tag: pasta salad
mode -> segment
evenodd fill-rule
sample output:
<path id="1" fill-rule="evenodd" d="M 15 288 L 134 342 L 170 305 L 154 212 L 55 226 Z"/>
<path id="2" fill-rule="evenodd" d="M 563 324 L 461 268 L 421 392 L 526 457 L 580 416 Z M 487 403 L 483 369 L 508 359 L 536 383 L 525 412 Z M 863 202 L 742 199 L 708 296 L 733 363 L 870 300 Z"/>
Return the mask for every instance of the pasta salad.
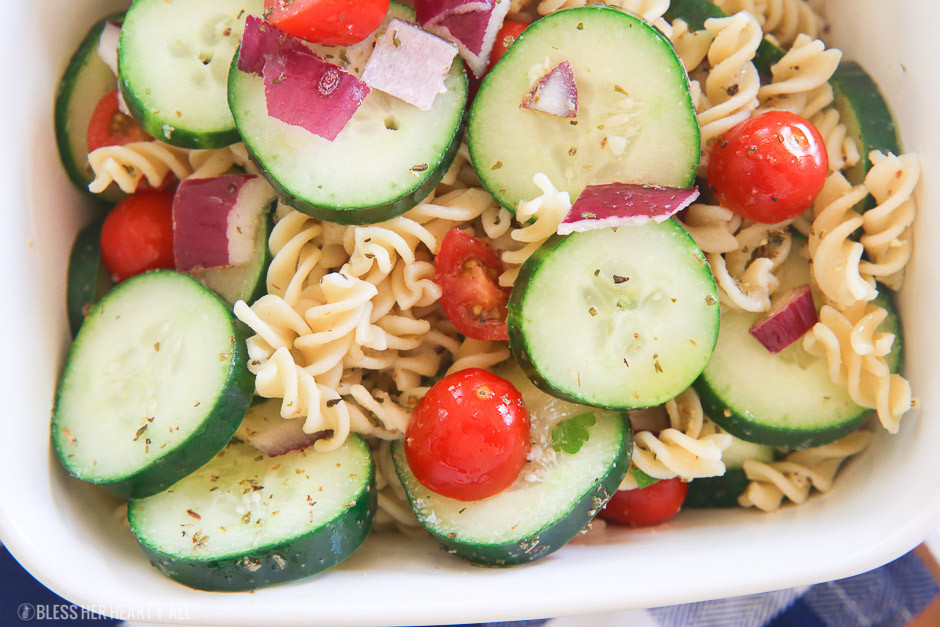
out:
<path id="1" fill-rule="evenodd" d="M 352 554 L 374 527 L 431 535 L 449 552 L 475 563 L 505 567 L 538 559 L 604 523 L 653 526 L 690 507 L 746 507 L 771 512 L 830 490 L 844 461 L 865 450 L 877 429 L 896 434 L 916 401 L 901 369 L 902 331 L 893 300 L 911 255 L 919 159 L 901 152 L 888 105 L 864 69 L 821 40 L 825 23 L 812 1 L 624 0 L 603 4 L 550 0 L 362 2 L 340 19 L 322 0 L 134 1 L 127 12 L 105 17 L 92 28 L 67 67 L 56 96 L 56 134 L 65 171 L 109 209 L 78 235 L 70 258 L 67 311 L 75 339 L 58 389 L 52 421 L 52 442 L 67 472 L 127 499 L 128 524 L 150 561 L 167 576 L 199 590 L 242 590 L 292 580 L 329 568 Z"/>

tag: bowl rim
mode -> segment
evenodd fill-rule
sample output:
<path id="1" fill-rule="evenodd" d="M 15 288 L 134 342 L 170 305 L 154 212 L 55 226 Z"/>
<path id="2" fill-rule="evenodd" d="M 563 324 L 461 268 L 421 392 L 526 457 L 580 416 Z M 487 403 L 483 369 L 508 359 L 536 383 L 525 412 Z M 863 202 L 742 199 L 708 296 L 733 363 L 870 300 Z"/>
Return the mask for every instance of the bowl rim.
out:
<path id="1" fill-rule="evenodd" d="M 393 557 L 414 554 L 431 566 L 423 572 L 404 571 L 397 575 L 408 585 L 421 584 L 439 592 L 422 604 L 388 593 L 377 594 L 376 605 L 326 598 L 338 587 L 353 590 L 362 582 L 376 583 L 393 570 L 388 558 L 377 563 L 377 573 L 360 571 L 357 556 L 338 569 L 335 586 L 326 574 L 254 593 L 209 593 L 194 591 L 164 579 L 139 555 L 128 567 L 156 586 L 158 599 L 147 598 L 146 591 L 102 587 L 102 575 L 116 581 L 118 571 L 82 576 L 78 565 L 57 563 L 55 546 L 44 546 L 31 525 L 36 521 L 9 498 L 0 500 L 0 537 L 13 556 L 44 585 L 75 604 L 120 618 L 144 614 L 173 622 L 193 621 L 205 624 L 252 624 L 262 620 L 288 624 L 435 623 L 442 619 L 459 622 L 509 620 L 612 611 L 702 600 L 809 584 L 860 573 L 899 557 L 936 529 L 940 519 L 940 478 L 922 481 L 926 493 L 915 509 L 901 513 L 874 511 L 878 523 L 863 527 L 868 544 L 850 544 L 837 530 L 821 529 L 811 549 L 801 548 L 794 537 L 786 536 L 780 547 L 761 545 L 768 536 L 761 529 L 801 525 L 808 516 L 791 509 L 733 531 L 758 544 L 731 546 L 724 555 L 731 562 L 766 565 L 777 560 L 778 567 L 751 570 L 729 590 L 728 582 L 715 574 L 711 564 L 691 564 L 683 576 L 652 564 L 645 541 L 665 531 L 681 547 L 695 547 L 705 534 L 698 532 L 721 525 L 726 516 L 712 512 L 691 512 L 683 521 L 630 536 L 616 529 L 600 537 L 614 542 L 594 545 L 590 537 L 538 563 L 511 570 L 500 571 L 450 563 L 428 540 L 412 544 L 389 538 Z M 50 306 L 44 311 L 8 311 L 2 315 L 23 336 L 59 329 L 51 345 L 34 352 L 22 337 L 10 338 L 15 354 L 24 354 L 22 367 L 1 381 L 9 399 L 31 384 L 29 376 L 48 371 L 48 363 L 61 363 L 61 347 L 53 344 L 65 337 L 63 308 L 44 295 L 36 301 Z M 0 179 L 10 191 L 10 203 L 31 209 L 11 217 L 11 233 L 42 239 L 35 210 L 37 177 L 17 147 L 28 145 L 30 128 L 25 124 L 12 127 L 11 138 L 0 151 Z M 29 293 L 49 270 L 47 256 L 37 261 L 37 247 L 0 246 L 0 265 L 13 293 Z M 599 561 L 623 553 L 625 547 L 637 551 L 650 569 L 648 579 L 660 586 L 626 590 L 615 576 L 593 579 Z M 15 478 L 24 471 L 11 460 L 21 442 L 43 441 L 49 455 L 48 423 L 39 435 L 21 420 L 10 425 L 9 437 L 0 439 L 0 468 Z M 48 93 L 47 75 L 37 74 L 22 92 L 0 107 L 11 119 L 19 119 Z M 19 30 L 6 25 L 8 37 L 0 38 L 0 51 L 19 55 L 40 45 L 28 39 L 40 35 L 29 23 Z M 52 462 L 33 477 L 23 478 L 31 486 L 49 493 L 76 488 Z M 873 474 L 869 463 L 891 446 L 881 436 L 873 447 L 846 468 L 857 482 Z M 850 499 L 837 483 L 835 490 L 802 506 L 810 513 L 827 513 Z M 464 585 L 460 595 L 487 595 L 487 604 L 453 605 L 454 594 L 444 593 L 443 574 Z M 535 582 L 547 583 L 552 594 L 514 598 L 494 591 Z M 905 441 L 928 429 L 926 412 L 917 411 L 902 430 Z M 913 13 L 877 11 L 877 0 L 858 0 L 873 8 L 872 14 L 896 20 L 909 19 Z M 919 387 L 927 394 L 929 371 L 918 372 Z M 916 312 L 905 298 L 901 308 L 905 320 Z M 186 615 L 167 616 L 167 608 L 187 606 Z M 874 62 L 875 75 L 886 76 L 886 64 Z M 64 0 L 50 0 L 41 6 L 63 8 Z M 869 59 L 874 53 L 858 49 L 855 54 Z M 37 413 L 48 400 L 30 405 Z M 51 500 L 52 512 L 66 512 Z M 28 17 L 37 17 L 38 9 L 30 8 Z M 940 7 L 933 6 L 934 16 L 940 18 Z M 927 230 L 921 223 L 917 237 Z M 669 581 L 682 583 L 678 591 Z M 616 573 L 604 564 L 605 574 Z M 49 250 L 39 246 L 39 257 Z"/>

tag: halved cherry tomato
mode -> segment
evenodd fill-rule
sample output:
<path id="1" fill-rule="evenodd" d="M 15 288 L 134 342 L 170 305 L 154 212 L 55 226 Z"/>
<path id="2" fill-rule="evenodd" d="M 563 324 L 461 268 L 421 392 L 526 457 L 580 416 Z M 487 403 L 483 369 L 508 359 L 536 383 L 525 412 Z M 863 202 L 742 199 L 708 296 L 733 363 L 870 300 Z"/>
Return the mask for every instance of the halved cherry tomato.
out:
<path id="1" fill-rule="evenodd" d="M 599 515 L 606 520 L 635 527 L 653 526 L 669 519 L 679 512 L 686 496 L 688 485 L 677 478 L 659 481 L 642 489 L 625 490 L 617 491 Z"/>
<path id="2" fill-rule="evenodd" d="M 460 229 L 454 228 L 447 234 L 435 259 L 436 268 L 435 281 L 442 289 L 441 303 L 445 314 L 461 333 L 470 338 L 482 340 L 508 340 L 508 329 L 506 323 L 508 297 L 511 289 L 498 286 L 498 277 L 503 271 L 503 265 L 496 253 L 484 242 L 470 236 Z"/>
<path id="3" fill-rule="evenodd" d="M 389 9 L 389 0 L 265 0 L 264 17 L 280 29 L 296 37 L 315 43 L 327 45 L 350 45 L 361 41 L 375 30 L 382 23 Z"/>
<path id="4" fill-rule="evenodd" d="M 128 143 L 140 141 L 148 141 L 153 138 L 144 131 L 135 119 L 119 110 L 118 91 L 117 88 L 101 97 L 92 114 L 87 131 L 87 141 L 89 152 L 105 146 L 123 145 Z"/>
<path id="5" fill-rule="evenodd" d="M 113 208 L 103 223 L 100 240 L 100 245 L 103 261 L 115 280 L 119 282 L 148 270 L 174 268 L 172 214 L 172 203 L 174 195 L 172 191 L 141 191 L 127 198 Z"/>
<path id="6" fill-rule="evenodd" d="M 530 24 L 516 20 L 506 19 L 499 30 L 490 55 L 490 63 L 489 67 L 492 68 L 501 58 L 508 48 Z"/>
<path id="7" fill-rule="evenodd" d="M 798 115 L 784 111 L 772 111 L 741 123 L 730 130 L 714 143 L 710 151 L 707 173 L 708 181 L 722 205 L 747 219 L 763 223 L 774 223 L 795 217 L 810 207 L 823 186 L 828 172 L 828 156 L 823 138 L 813 124 Z"/>
<path id="8" fill-rule="evenodd" d="M 479 500 L 494 495 L 511 485 L 521 472 L 530 448 L 530 421 L 520 393 L 510 382 L 482 369 L 472 368 L 459 371 L 442 379 L 432 387 L 417 405 L 405 434 L 404 448 L 408 465 L 420 483 L 438 494 L 463 501 Z"/>

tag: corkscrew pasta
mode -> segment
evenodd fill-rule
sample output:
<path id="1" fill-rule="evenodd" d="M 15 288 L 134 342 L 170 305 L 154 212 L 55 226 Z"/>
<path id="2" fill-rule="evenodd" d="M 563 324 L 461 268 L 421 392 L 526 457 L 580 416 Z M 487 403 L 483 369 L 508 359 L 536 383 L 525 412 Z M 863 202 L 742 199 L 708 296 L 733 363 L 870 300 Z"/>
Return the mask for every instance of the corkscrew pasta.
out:
<path id="1" fill-rule="evenodd" d="M 891 372 L 884 358 L 891 348 L 894 337 L 883 334 L 875 334 L 876 320 L 883 320 L 886 314 L 878 305 L 861 302 L 841 312 L 828 304 L 820 309 L 820 321 L 803 337 L 803 347 L 809 353 L 827 359 L 830 377 L 834 383 L 846 385 L 852 401 L 863 407 L 877 410 L 878 418 L 885 429 L 890 433 L 898 432 L 901 417 L 912 407 L 912 394 L 909 382 L 900 375 Z"/>
<path id="2" fill-rule="evenodd" d="M 872 439 L 872 432 L 862 430 L 852 433 L 837 441 L 821 446 L 791 453 L 782 461 L 770 463 L 748 460 L 743 463 L 743 469 L 750 483 L 738 500 L 741 507 L 755 507 L 766 512 L 778 510 L 785 498 L 797 505 L 805 502 L 814 488 L 820 492 L 826 492 L 832 487 L 835 476 L 843 462 L 866 449 Z"/>
<path id="3" fill-rule="evenodd" d="M 865 185 L 878 204 L 862 216 L 862 228 L 864 233 L 860 239 L 869 260 L 860 263 L 860 269 L 893 289 L 899 289 L 903 279 L 903 269 L 910 258 L 913 246 L 911 228 L 916 211 L 913 193 L 920 176 L 920 164 L 917 155 L 905 155 L 897 156 L 876 151 L 869 155 L 873 166 L 866 177 Z"/>
<path id="4" fill-rule="evenodd" d="M 863 219 L 852 208 L 867 196 L 867 188 L 863 185 L 852 187 L 841 173 L 835 173 L 829 176 L 814 205 L 815 216 L 809 235 L 809 252 L 812 259 L 813 276 L 818 287 L 831 302 L 843 307 L 848 307 L 859 301 L 870 301 L 877 295 L 877 290 L 870 275 L 862 273 L 861 260 L 864 250 L 864 246 L 850 237 L 863 225 Z"/>
<path id="5" fill-rule="evenodd" d="M 823 19 L 805 0 L 716 0 L 715 4 L 728 12 L 747 11 L 756 17 L 764 32 L 776 42 L 785 46 L 791 44 L 801 33 L 815 39 L 822 31 Z"/>
<path id="6" fill-rule="evenodd" d="M 160 187 L 169 173 L 181 180 L 191 177 L 198 178 L 214 177 L 225 173 L 234 166 L 253 168 L 242 143 L 230 147 L 207 150 L 188 150 L 153 140 L 99 148 L 89 153 L 88 159 L 94 178 L 89 185 L 89 192 L 100 193 L 114 182 L 123 193 L 133 194 L 143 180 L 153 188 Z"/>
<path id="7" fill-rule="evenodd" d="M 115 183 L 124 193 L 134 193 L 142 179 L 154 188 L 160 186 L 167 174 L 171 173 L 180 179 L 186 178 L 193 170 L 187 158 L 187 151 L 161 142 L 153 141 L 127 143 L 122 146 L 108 146 L 97 149 L 88 154 L 88 160 L 95 177 L 89 185 L 89 191 L 96 193 L 103 192 L 111 183 Z"/>
<path id="8" fill-rule="evenodd" d="M 704 82 L 704 89 L 699 102 L 698 117 L 701 128 L 702 144 L 706 145 L 717 137 L 749 117 L 759 104 L 757 97 L 760 86 L 760 79 L 752 60 L 761 41 L 762 32 L 754 17 L 744 11 L 726 18 L 713 18 L 706 21 L 705 28 L 714 38 L 708 50 L 707 59 L 711 67 Z"/>
<path id="9" fill-rule="evenodd" d="M 732 444 L 731 436 L 720 432 L 716 425 L 705 417 L 698 395 L 693 389 L 689 388 L 673 400 L 669 401 L 664 405 L 669 417 L 670 426 L 656 435 L 649 431 L 639 431 L 634 438 L 634 451 L 631 464 L 649 476 L 659 479 L 668 479 L 679 477 L 685 480 L 722 475 L 726 469 L 721 459 L 721 452 Z M 628 473 L 627 485 L 620 488 L 625 489 L 634 481 Z"/>

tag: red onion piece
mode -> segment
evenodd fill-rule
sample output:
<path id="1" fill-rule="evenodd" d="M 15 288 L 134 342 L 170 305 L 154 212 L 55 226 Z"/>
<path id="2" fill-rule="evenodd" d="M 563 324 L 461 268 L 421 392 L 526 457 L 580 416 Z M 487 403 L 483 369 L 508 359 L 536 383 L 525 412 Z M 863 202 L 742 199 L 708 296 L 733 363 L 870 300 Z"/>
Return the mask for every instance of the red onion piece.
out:
<path id="1" fill-rule="evenodd" d="M 492 14 L 491 6 L 487 5 L 485 8 L 461 13 L 451 13 L 443 15 L 435 23 L 436 27 L 447 30 L 453 38 L 460 42 L 474 55 L 479 55 L 485 43 L 486 34 Z"/>
<path id="2" fill-rule="evenodd" d="M 172 210 L 175 266 L 178 271 L 185 272 L 238 265 L 249 261 L 254 250 L 257 230 L 260 226 L 264 212 L 276 196 L 271 187 L 260 177 L 253 175 L 231 175 L 204 179 L 186 179 L 180 184 L 174 197 Z"/>
<path id="3" fill-rule="evenodd" d="M 262 76 L 264 64 L 269 57 L 281 50 L 295 50 L 303 52 L 309 50 L 301 40 L 282 31 L 270 23 L 253 15 L 247 16 L 238 58 L 237 67 L 240 71 Z"/>
<path id="4" fill-rule="evenodd" d="M 572 67 L 567 61 L 563 61 L 543 76 L 539 80 L 529 93 L 524 96 L 521 107 L 565 118 L 576 118 L 578 106 L 578 91 Z"/>
<path id="5" fill-rule="evenodd" d="M 700 195 L 697 188 L 681 189 L 647 185 L 619 183 L 587 186 L 577 199 L 569 212 L 556 231 L 561 235 L 601 228 L 644 224 L 650 221 L 662 222 L 691 204 Z"/>
<path id="6" fill-rule="evenodd" d="M 282 49 L 268 57 L 263 68 L 266 101 L 269 115 L 288 124 L 301 127 L 314 134 L 331 141 L 341 132 L 370 92 L 370 88 L 354 75 L 328 62 L 309 50 Z"/>
<path id="7" fill-rule="evenodd" d="M 769 352 L 776 354 L 800 338 L 818 322 L 818 317 L 815 307 L 810 286 L 802 285 L 792 290 L 779 299 L 766 315 L 752 325 L 749 331 Z"/>
<path id="8" fill-rule="evenodd" d="M 280 399 L 270 399 L 252 405 L 236 433 L 235 437 L 271 457 L 280 455 L 312 445 L 315 441 L 326 435 L 326 431 L 308 434 L 303 431 L 305 418 L 284 419 L 279 415 Z"/>
<path id="9" fill-rule="evenodd" d="M 487 10 L 494 5 L 493 0 L 415 0 L 414 5 L 417 23 L 422 26 L 446 14 L 458 14 L 473 11 L 482 11 Z"/>
<path id="10" fill-rule="evenodd" d="M 113 21 L 107 21 L 103 28 L 98 43 L 97 52 L 100 58 L 106 63 L 116 77 L 118 73 L 118 47 L 121 30 L 121 24 Z"/>
<path id="11" fill-rule="evenodd" d="M 489 63 L 489 56 L 495 42 L 496 37 L 510 8 L 510 0 L 416 0 L 415 5 L 417 20 L 422 27 L 431 32 L 457 44 L 461 55 L 475 76 L 479 78 L 485 74 Z"/>
<path id="12" fill-rule="evenodd" d="M 448 72 L 458 51 L 456 46 L 413 25 L 396 18 L 391 20 L 383 36 L 379 39 L 362 75 L 362 79 L 367 85 L 396 97 L 424 111 L 430 110 L 437 95 L 441 90 Z"/>

